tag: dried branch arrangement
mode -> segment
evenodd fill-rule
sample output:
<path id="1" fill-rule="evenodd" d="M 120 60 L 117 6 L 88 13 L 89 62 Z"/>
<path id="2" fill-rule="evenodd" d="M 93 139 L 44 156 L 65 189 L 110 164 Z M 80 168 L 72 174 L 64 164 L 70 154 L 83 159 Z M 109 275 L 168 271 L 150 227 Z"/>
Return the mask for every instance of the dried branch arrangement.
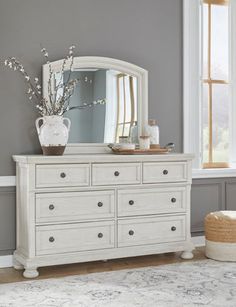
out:
<path id="1" fill-rule="evenodd" d="M 58 83 L 54 87 L 54 73 L 52 69 L 51 64 L 49 60 L 49 56 L 48 52 L 45 47 L 40 50 L 49 66 L 48 96 L 48 100 L 43 96 L 42 89 L 42 85 L 40 85 L 39 78 L 35 77 L 33 80 L 26 71 L 23 65 L 14 57 L 10 57 L 5 60 L 0 60 L 0 63 L 14 71 L 18 71 L 24 78 L 27 85 L 27 90 L 26 92 L 30 101 L 32 101 L 37 109 L 41 116 L 59 115 L 63 115 L 65 112 L 76 109 L 83 109 L 97 105 L 106 103 L 106 99 L 100 99 L 88 104 L 83 102 L 83 105 L 70 107 L 70 99 L 73 94 L 76 87 L 79 81 L 82 81 L 78 79 L 70 79 L 74 61 L 74 53 L 75 45 L 69 47 L 69 50 L 67 55 L 63 60 L 61 69 L 60 73 L 61 77 Z M 67 80 L 65 82 L 64 77 L 65 68 L 69 66 L 69 71 Z M 84 82 L 88 82 L 88 78 L 85 78 Z"/>

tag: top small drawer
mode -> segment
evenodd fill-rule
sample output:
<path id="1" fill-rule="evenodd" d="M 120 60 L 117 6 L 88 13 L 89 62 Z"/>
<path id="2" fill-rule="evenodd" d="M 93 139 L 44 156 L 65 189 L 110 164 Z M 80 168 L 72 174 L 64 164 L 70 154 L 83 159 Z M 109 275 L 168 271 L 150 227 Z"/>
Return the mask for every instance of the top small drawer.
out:
<path id="1" fill-rule="evenodd" d="M 159 162 L 154 163 L 150 162 L 146 162 L 148 163 L 143 163 L 143 183 L 149 183 L 170 182 L 180 182 L 187 181 L 188 178 L 187 163 L 183 162 L 169 162 L 165 163 Z"/>
<path id="2" fill-rule="evenodd" d="M 54 164 L 56 165 L 50 164 L 52 165 L 36 165 L 36 188 L 58 187 L 79 186 L 89 186 L 89 164 Z"/>
<path id="3" fill-rule="evenodd" d="M 96 186 L 101 185 L 112 185 L 133 184 L 139 184 L 141 181 L 140 170 L 141 168 L 140 163 L 104 163 L 102 164 L 96 163 L 92 165 L 92 184 Z"/>

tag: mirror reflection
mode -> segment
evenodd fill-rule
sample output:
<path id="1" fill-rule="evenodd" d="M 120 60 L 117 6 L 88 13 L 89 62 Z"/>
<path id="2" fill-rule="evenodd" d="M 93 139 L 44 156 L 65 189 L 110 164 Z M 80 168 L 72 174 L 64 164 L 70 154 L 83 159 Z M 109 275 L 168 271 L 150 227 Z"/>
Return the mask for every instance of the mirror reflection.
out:
<path id="1" fill-rule="evenodd" d="M 72 79 L 78 79 L 79 81 L 71 98 L 70 106 L 75 107 L 64 115 L 71 119 L 71 127 L 69 143 L 117 143 L 123 140 L 130 138 L 131 134 L 136 136 L 137 132 L 137 120 L 138 116 L 137 99 L 137 78 L 133 76 L 117 71 L 109 69 L 85 68 L 73 70 L 69 76 L 69 71 L 65 71 L 63 75 L 63 80 Z M 60 73 L 55 73 L 55 86 L 59 83 L 62 77 Z"/>

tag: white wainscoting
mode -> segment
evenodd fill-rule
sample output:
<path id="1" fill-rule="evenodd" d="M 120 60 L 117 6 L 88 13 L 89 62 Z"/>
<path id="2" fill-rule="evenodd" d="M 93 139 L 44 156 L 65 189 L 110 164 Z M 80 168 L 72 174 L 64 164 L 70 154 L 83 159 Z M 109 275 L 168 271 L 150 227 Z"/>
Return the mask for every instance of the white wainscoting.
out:
<path id="1" fill-rule="evenodd" d="M 191 240 L 195 247 L 198 247 L 205 246 L 205 236 L 195 236 L 194 238 L 193 236 Z"/>
<path id="2" fill-rule="evenodd" d="M 16 177 L 14 176 L 0 176 L 0 187 L 11 187 L 16 185 Z M 5 256 L 0 256 L 0 268 L 12 267 L 13 265 L 13 256 L 11 255 L 3 255 Z"/>
<path id="3" fill-rule="evenodd" d="M 14 176 L 0 176 L 0 187 L 8 187 L 15 186 L 16 184 L 16 177 Z"/>
<path id="4" fill-rule="evenodd" d="M 16 184 L 16 177 L 14 176 L 0 176 L 0 187 L 8 187 L 15 186 Z M 13 259 L 12 255 L 6 255 L 4 256 L 0 256 L 0 268 L 12 267 L 13 265 Z M 197 247 L 204 246 L 205 244 L 205 237 L 203 236 L 197 236 L 192 238 L 192 241 L 196 248 Z"/>
<path id="5" fill-rule="evenodd" d="M 0 268 L 5 268 L 14 266 L 13 265 L 13 256 L 11 255 L 6 255 L 4 256 L 0 256 Z"/>

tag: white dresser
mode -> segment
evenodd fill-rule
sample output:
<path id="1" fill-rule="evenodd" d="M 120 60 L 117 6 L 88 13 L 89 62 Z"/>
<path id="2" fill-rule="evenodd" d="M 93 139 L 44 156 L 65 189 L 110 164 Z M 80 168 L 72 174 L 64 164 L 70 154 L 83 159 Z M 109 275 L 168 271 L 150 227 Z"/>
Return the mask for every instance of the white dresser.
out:
<path id="1" fill-rule="evenodd" d="M 65 155 L 60 157 L 35 155 L 21 156 L 14 156 L 17 166 L 17 248 L 14 254 L 14 268 L 19 269 L 25 268 L 24 277 L 31 278 L 38 276 L 37 267 L 64 264 L 161 253 L 183 251 L 182 258 L 189 259 L 193 257 L 190 230 L 190 209 L 191 165 L 192 155 L 186 154 L 146 155 L 121 156 L 110 154 L 81 154 L 79 155 Z"/>

